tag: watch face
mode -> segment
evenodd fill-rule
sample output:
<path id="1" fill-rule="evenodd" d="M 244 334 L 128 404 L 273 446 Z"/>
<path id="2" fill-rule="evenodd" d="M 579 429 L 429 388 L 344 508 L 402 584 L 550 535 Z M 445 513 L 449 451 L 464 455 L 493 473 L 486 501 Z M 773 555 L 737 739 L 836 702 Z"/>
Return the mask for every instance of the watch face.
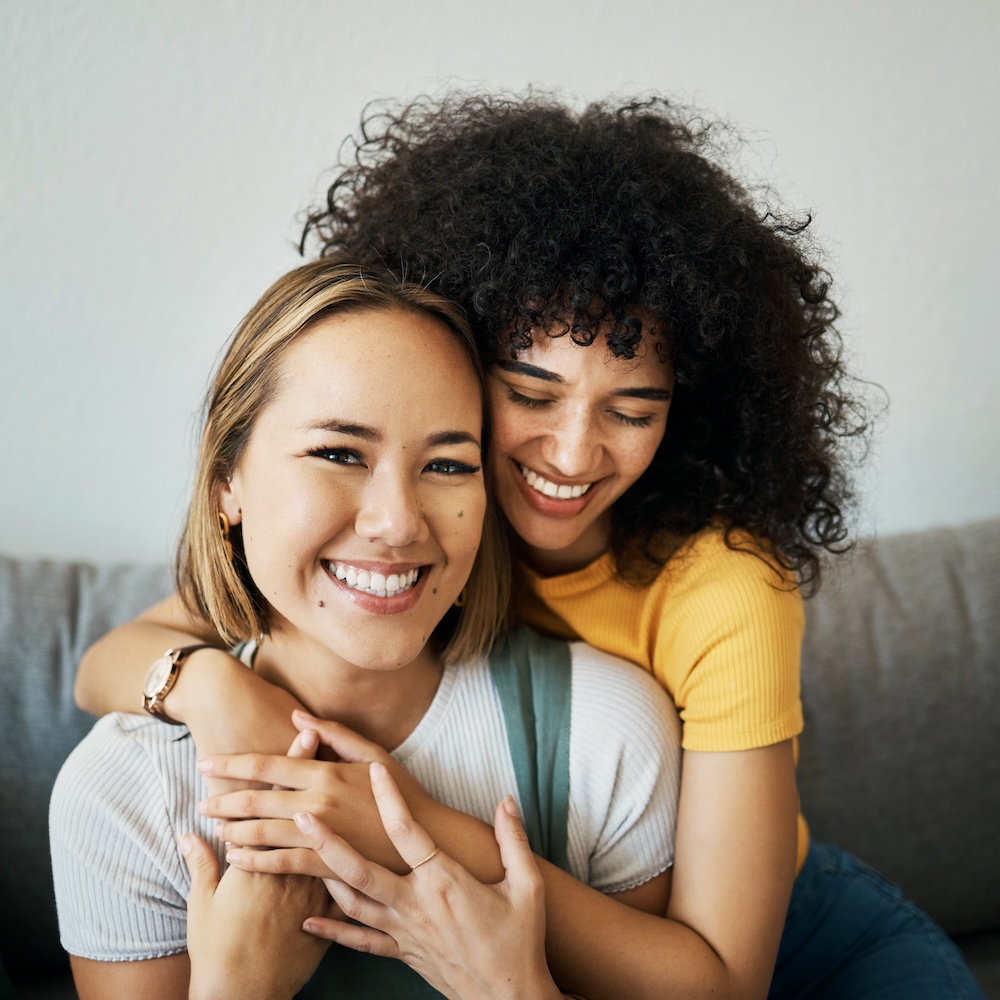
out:
<path id="1" fill-rule="evenodd" d="M 154 697 L 162 688 L 170 675 L 174 663 L 169 656 L 165 655 L 156 660 L 149 669 L 144 687 L 144 695 L 150 698 Z"/>

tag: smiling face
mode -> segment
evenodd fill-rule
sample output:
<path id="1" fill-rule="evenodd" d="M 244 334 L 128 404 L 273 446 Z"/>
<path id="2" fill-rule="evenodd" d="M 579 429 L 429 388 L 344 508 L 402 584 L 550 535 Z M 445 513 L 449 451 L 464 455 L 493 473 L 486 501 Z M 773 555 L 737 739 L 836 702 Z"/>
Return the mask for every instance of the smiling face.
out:
<path id="1" fill-rule="evenodd" d="M 553 574 L 581 568 L 606 550 L 611 506 L 649 466 L 663 437 L 674 383 L 673 366 L 655 350 L 656 341 L 644 337 L 635 359 L 617 359 L 607 352 L 602 336 L 583 348 L 567 337 L 536 336 L 531 348 L 518 354 L 516 360 L 498 361 L 491 369 L 488 382 L 493 418 L 497 497 L 505 515 L 526 544 L 529 563 L 543 573 Z"/>
<path id="2" fill-rule="evenodd" d="M 479 546 L 486 501 L 481 458 L 481 397 L 470 362 L 453 333 L 432 316 L 408 311 L 364 308 L 318 318 L 283 351 L 278 390 L 256 416 L 246 448 L 220 496 L 221 507 L 234 525 L 241 524 L 243 548 L 250 575 L 267 603 L 270 636 L 318 644 L 348 664 L 371 670 L 393 669 L 413 661 L 466 582 Z"/>

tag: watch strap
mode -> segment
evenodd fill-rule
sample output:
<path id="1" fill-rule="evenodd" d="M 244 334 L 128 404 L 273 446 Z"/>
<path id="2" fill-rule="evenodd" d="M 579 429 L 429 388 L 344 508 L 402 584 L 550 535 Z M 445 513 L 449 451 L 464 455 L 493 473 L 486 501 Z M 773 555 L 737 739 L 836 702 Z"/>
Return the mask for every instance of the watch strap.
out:
<path id="1" fill-rule="evenodd" d="M 191 654 L 198 650 L 208 648 L 219 648 L 209 643 L 199 643 L 168 649 L 162 657 L 170 660 L 170 672 L 157 691 L 150 694 L 143 693 L 143 708 L 149 714 L 169 724 L 178 725 L 183 724 L 168 715 L 163 708 L 163 701 L 175 685 L 182 665 Z"/>

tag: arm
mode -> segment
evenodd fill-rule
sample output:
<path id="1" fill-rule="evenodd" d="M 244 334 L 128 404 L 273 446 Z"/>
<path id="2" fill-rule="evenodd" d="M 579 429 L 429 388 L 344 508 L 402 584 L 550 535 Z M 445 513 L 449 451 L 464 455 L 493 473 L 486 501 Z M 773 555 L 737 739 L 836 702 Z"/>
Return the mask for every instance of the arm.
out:
<path id="1" fill-rule="evenodd" d="M 601 895 L 547 862 L 539 861 L 546 892 L 546 949 L 552 974 L 563 989 L 589 998 L 662 997 L 766 997 L 794 875 L 797 802 L 791 741 L 757 750 L 727 753 L 688 752 L 685 756 L 676 837 L 676 857 L 666 919 L 622 904 L 641 900 Z M 332 873 L 291 820 L 303 803 L 297 792 L 234 793 L 209 808 L 210 814 L 223 816 L 288 814 L 285 820 L 224 823 L 223 837 L 243 843 L 281 844 L 293 849 L 237 853 L 232 863 L 257 871 L 301 871 L 329 877 Z M 417 800 L 414 818 L 432 840 L 481 882 L 502 883 L 504 868 L 491 826 L 436 803 L 425 795 Z M 280 785 L 293 786 L 299 762 L 266 761 L 256 756 L 208 762 L 222 775 L 244 777 L 251 773 Z M 346 760 L 380 756 L 381 752 L 349 732 L 316 724 Z M 244 795 L 254 796 L 240 811 Z M 326 807 L 320 797 L 315 812 Z"/>
<path id="2" fill-rule="evenodd" d="M 306 916 L 329 911 L 322 884 L 314 879 L 250 874 L 231 868 L 220 879 L 218 861 L 209 846 L 197 837 L 185 836 L 180 843 L 192 877 L 188 906 L 188 951 L 160 958 L 127 962 L 105 962 L 71 956 L 71 966 L 80 1000 L 117 1000 L 121 997 L 154 997 L 169 1000 L 291 1000 L 314 972 L 326 949 L 326 943 L 300 929 Z"/>
<path id="3" fill-rule="evenodd" d="M 297 733 L 289 721 L 292 710 L 300 706 L 290 694 L 261 679 L 221 648 L 199 650 L 190 655 L 163 704 L 168 715 L 189 726 L 200 754 L 205 755 L 253 750 L 269 753 L 283 753 Z M 148 667 L 169 648 L 202 642 L 223 643 L 207 623 L 192 619 L 176 594 L 101 638 L 83 654 L 76 679 L 75 698 L 79 707 L 98 716 L 115 711 L 134 713 L 141 712 L 141 692 Z"/>

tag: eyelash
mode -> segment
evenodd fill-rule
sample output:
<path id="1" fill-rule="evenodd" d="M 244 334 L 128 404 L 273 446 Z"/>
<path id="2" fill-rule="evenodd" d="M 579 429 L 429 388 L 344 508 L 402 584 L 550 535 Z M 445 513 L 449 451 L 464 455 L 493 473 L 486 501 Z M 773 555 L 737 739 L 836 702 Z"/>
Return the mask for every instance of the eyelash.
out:
<path id="1" fill-rule="evenodd" d="M 364 466 L 363 458 L 357 451 L 347 448 L 331 448 L 323 447 L 309 450 L 308 455 L 321 458 L 334 464 L 349 466 Z M 424 470 L 433 473 L 448 476 L 477 474 L 481 469 L 480 465 L 472 465 L 452 459 L 435 459 L 428 463 Z"/>
<path id="2" fill-rule="evenodd" d="M 549 404 L 551 400 L 533 398 L 525 396 L 508 386 L 507 391 L 508 399 L 518 405 L 534 409 L 540 408 Z M 649 426 L 652 421 L 652 416 L 636 417 L 626 415 L 613 410 L 606 411 L 615 419 L 622 424 L 631 427 L 640 428 Z"/>
<path id="3" fill-rule="evenodd" d="M 350 465 L 352 466 L 363 465 L 363 461 L 361 456 L 357 451 L 347 448 L 337 448 L 321 447 L 309 450 L 307 454 L 311 456 L 322 458 L 335 464 Z"/>
<path id="4" fill-rule="evenodd" d="M 478 465 L 472 465 L 452 459 L 435 459 L 424 468 L 428 471 L 447 476 L 460 475 L 468 475 L 478 473 L 482 467 Z M 440 468 L 435 468 L 435 466 L 449 466 L 447 470 Z"/>

